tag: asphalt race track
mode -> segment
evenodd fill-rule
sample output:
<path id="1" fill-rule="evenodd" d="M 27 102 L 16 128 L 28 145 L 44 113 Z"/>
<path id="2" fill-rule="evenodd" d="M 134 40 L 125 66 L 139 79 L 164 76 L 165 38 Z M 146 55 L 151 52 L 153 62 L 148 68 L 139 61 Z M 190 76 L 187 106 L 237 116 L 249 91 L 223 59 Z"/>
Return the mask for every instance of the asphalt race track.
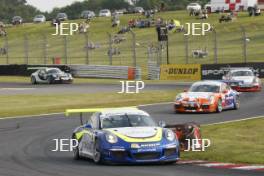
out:
<path id="1" fill-rule="evenodd" d="M 225 169 L 216 169 L 197 166 L 188 164 L 184 165 L 161 165 L 129 166 L 98 166 L 87 160 L 74 161 L 70 152 L 52 152 L 51 150 L 55 149 L 55 143 L 53 139 L 70 138 L 71 133 L 74 128 L 79 125 L 79 119 L 73 117 L 67 118 L 62 115 L 52 115 L 45 117 L 41 117 L 0 120 L 0 176 L 138 176 L 226 176 L 257 176 L 263 175 L 263 172 L 257 171 L 245 171 Z M 264 92 L 258 93 L 243 93 L 241 96 L 241 109 L 237 110 L 225 111 L 220 114 L 174 114 L 172 110 L 172 104 L 166 104 L 143 106 L 141 108 L 147 111 L 157 120 L 164 120 L 168 123 L 177 123 L 193 121 L 203 124 L 213 123 L 262 115 L 264 115 Z M 175 85 L 165 85 L 166 89 L 175 88 Z"/>

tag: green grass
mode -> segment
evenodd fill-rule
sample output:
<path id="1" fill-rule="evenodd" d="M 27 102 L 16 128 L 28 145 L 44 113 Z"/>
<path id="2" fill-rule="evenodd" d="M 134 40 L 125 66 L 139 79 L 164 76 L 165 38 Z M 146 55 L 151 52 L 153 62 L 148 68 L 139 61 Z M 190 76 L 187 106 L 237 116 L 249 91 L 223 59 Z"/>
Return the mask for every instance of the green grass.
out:
<path id="1" fill-rule="evenodd" d="M 120 80 L 121 81 L 123 80 L 115 79 L 101 79 L 83 78 L 75 78 L 74 81 L 74 85 L 75 83 L 80 84 L 90 83 L 99 84 L 120 84 Z M 19 76 L 0 76 L 0 83 L 30 83 L 30 79 L 29 77 Z M 176 81 L 166 80 L 144 80 L 144 83 L 151 84 L 168 84 L 177 83 L 177 79 Z M 188 80 L 182 80 L 179 82 L 191 82 Z"/>
<path id="2" fill-rule="evenodd" d="M 67 109 L 72 108 L 83 108 L 106 107 L 114 107 L 133 106 L 143 104 L 172 101 L 175 96 L 180 90 L 176 90 L 174 91 L 146 91 L 139 94 L 129 94 L 107 93 L 79 94 L 74 94 L 44 95 L 0 95 L 0 105 L 1 109 L 0 113 L 0 117 L 15 116 L 26 115 L 30 115 L 48 113 L 63 112 Z"/>
<path id="3" fill-rule="evenodd" d="M 218 22 L 219 14 L 211 14 L 208 20 L 201 21 L 189 16 L 186 11 L 175 11 L 156 14 L 156 18 L 160 16 L 167 20 L 172 19 L 176 19 L 180 20 L 182 24 L 189 22 L 207 22 L 214 26 L 218 34 L 218 56 L 219 62 L 242 62 L 242 43 L 240 26 L 242 25 L 246 28 L 247 36 L 251 39 L 248 43 L 248 61 L 263 61 L 263 50 L 264 36 L 263 32 L 264 26 L 264 16 L 256 17 L 248 17 L 247 13 L 239 13 L 238 19 L 233 22 L 220 24 Z M 55 32 L 55 28 L 50 26 L 49 21 L 45 24 L 26 24 L 22 26 L 8 28 L 9 46 L 9 63 L 24 63 L 25 59 L 24 44 L 24 34 L 28 34 L 29 44 L 29 63 L 34 64 L 38 64 L 43 63 L 43 34 L 47 35 L 47 43 L 48 63 L 51 63 L 51 58 L 57 56 L 62 58 L 63 64 L 65 61 L 64 46 L 63 41 L 63 37 L 50 35 Z M 89 40 L 99 44 L 101 48 L 90 51 L 90 64 L 109 64 L 109 60 L 107 54 L 108 46 L 108 41 L 107 32 L 111 33 L 115 33 L 119 30 L 116 28 L 111 28 L 110 18 L 97 18 L 92 21 L 89 33 Z M 213 35 L 210 33 L 205 36 L 193 36 L 189 38 L 189 63 L 213 63 L 214 53 Z M 147 48 L 149 44 L 153 43 L 155 44 L 157 40 L 155 28 L 150 28 L 146 29 L 133 29 L 136 34 L 137 48 L 136 47 L 138 65 L 142 66 L 143 72 L 145 75 L 147 62 Z M 81 64 L 85 63 L 86 53 L 84 47 L 85 43 L 85 39 L 83 35 L 76 34 L 68 37 L 68 63 L 73 64 Z M 185 54 L 183 33 L 177 33 L 175 34 L 170 34 L 170 63 L 185 63 Z M 131 52 L 132 40 L 130 34 L 126 34 L 127 41 L 113 47 L 120 48 L 121 54 L 113 57 L 113 65 L 132 65 L 132 50 Z M 195 59 L 191 57 L 192 50 L 206 47 L 209 52 L 209 57 L 205 59 Z M 136 15 L 125 15 L 121 17 L 121 25 L 127 25 L 128 20 L 132 18 L 143 18 L 142 16 Z M 0 64 L 6 63 L 6 56 L 0 56 Z M 0 46 L 4 45 L 4 40 L 0 37 Z M 163 55 L 163 62 L 165 62 L 165 52 Z M 82 20 L 70 21 L 73 22 L 79 22 Z"/>
<path id="4" fill-rule="evenodd" d="M 229 123 L 216 125 L 206 126 L 202 126 L 202 137 L 205 138 L 210 139 L 212 144 L 205 152 L 184 152 L 182 156 L 183 159 L 198 159 L 211 161 L 215 161 L 237 163 L 262 164 L 264 164 L 264 155 L 263 151 L 264 143 L 263 137 L 264 131 L 264 117 L 255 119 Z"/>

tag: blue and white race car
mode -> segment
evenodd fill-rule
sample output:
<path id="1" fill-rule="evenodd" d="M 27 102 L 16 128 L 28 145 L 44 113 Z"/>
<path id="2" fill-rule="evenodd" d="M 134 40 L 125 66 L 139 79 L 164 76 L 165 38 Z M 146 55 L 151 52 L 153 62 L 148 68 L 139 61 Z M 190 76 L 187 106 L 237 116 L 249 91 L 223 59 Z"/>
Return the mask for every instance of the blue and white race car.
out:
<path id="1" fill-rule="evenodd" d="M 148 163 L 164 162 L 173 163 L 178 161 L 180 153 L 179 142 L 175 134 L 172 130 L 161 127 L 158 126 L 150 116 L 149 114 L 136 108 L 115 108 L 113 109 L 85 109 L 67 110 L 66 115 L 74 113 L 80 113 L 81 121 L 82 123 L 82 114 L 85 113 L 94 112 L 86 124 L 80 126 L 75 129 L 72 135 L 72 138 L 78 140 L 78 144 L 73 151 L 75 160 L 83 157 L 90 158 L 96 163 Z M 161 126 L 165 124 L 160 123 Z"/>

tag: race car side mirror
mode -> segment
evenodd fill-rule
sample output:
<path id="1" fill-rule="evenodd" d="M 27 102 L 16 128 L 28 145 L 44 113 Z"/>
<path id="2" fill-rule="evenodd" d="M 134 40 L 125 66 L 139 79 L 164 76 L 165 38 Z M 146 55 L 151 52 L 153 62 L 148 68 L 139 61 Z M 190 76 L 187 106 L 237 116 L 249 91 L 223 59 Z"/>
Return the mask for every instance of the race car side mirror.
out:
<path id="1" fill-rule="evenodd" d="M 225 94 L 229 92 L 227 90 L 223 90 L 224 95 Z"/>
<path id="2" fill-rule="evenodd" d="M 158 126 L 164 128 L 166 125 L 165 121 L 159 121 L 158 125 L 160 125 Z"/>
<path id="3" fill-rule="evenodd" d="M 85 128 L 87 128 L 91 129 L 92 128 L 91 124 L 88 124 L 88 122 L 85 126 Z"/>

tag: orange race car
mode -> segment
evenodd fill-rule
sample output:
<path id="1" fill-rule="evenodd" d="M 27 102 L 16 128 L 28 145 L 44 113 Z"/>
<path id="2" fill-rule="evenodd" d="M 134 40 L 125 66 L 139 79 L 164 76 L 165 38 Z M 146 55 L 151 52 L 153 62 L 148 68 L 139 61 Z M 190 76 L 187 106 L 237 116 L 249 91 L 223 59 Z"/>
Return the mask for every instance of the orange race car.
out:
<path id="1" fill-rule="evenodd" d="M 236 91 L 230 88 L 226 83 L 218 81 L 200 81 L 193 84 L 188 91 L 186 91 L 177 95 L 175 100 L 174 107 L 175 112 L 221 112 L 222 110 L 229 109 L 238 109 L 240 105 L 239 97 L 239 93 Z"/>

